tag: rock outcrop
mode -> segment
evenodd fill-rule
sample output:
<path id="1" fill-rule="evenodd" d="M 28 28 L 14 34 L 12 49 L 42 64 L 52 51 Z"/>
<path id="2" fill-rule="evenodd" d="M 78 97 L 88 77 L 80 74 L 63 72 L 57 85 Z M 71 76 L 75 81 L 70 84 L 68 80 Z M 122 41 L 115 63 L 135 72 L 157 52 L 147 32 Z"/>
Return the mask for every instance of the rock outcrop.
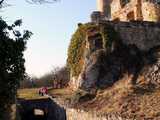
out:
<path id="1" fill-rule="evenodd" d="M 88 28 L 83 31 L 84 32 L 83 37 L 79 33 L 80 37 L 76 36 L 76 40 L 80 42 L 77 43 L 82 43 L 82 47 L 80 44 L 75 47 L 76 49 L 72 50 L 77 61 L 72 62 L 74 65 L 74 67 L 70 67 L 71 71 L 77 70 L 77 68 L 80 68 L 76 75 L 71 74 L 71 78 L 74 78 L 74 81 L 70 81 L 71 85 L 75 87 L 74 90 L 77 91 L 81 90 L 86 92 L 88 94 L 82 94 L 77 92 L 77 94 L 75 97 L 81 99 L 73 106 L 75 110 L 80 109 L 87 111 L 97 111 L 101 115 L 116 113 L 122 115 L 122 118 L 131 119 L 135 118 L 138 120 L 143 120 L 147 119 L 156 120 L 160 119 L 159 113 L 160 109 L 159 103 L 160 87 L 160 35 L 159 37 L 160 29 L 160 24 L 152 22 L 123 22 L 101 21 L 102 22 L 97 24 L 93 23 L 90 23 L 82 25 L 81 28 Z M 77 57 L 78 50 L 81 51 L 81 55 Z M 93 95 L 95 96 L 90 98 L 89 94 Z M 89 24 L 90 27 L 83 27 Z"/>
<path id="2" fill-rule="evenodd" d="M 83 44 L 83 53 L 81 59 L 82 62 L 81 67 L 82 68 L 80 74 L 76 77 L 71 75 L 71 78 L 74 78 L 74 82 L 70 81 L 70 83 L 73 83 L 72 86 L 76 86 L 75 89 L 80 89 L 78 88 L 84 89 L 89 91 L 93 88 L 95 89 L 100 88 L 104 88 L 108 87 L 112 85 L 121 78 L 122 78 L 125 73 L 133 74 L 134 77 L 131 83 L 135 83 L 142 70 L 146 68 L 149 64 L 152 59 L 156 59 L 152 65 L 159 64 L 155 61 L 159 59 L 158 57 L 159 53 L 157 52 L 159 48 L 160 42 L 159 31 L 160 33 L 160 27 L 159 23 L 147 22 L 128 22 L 130 23 L 124 22 L 103 22 L 98 25 L 94 25 L 97 27 L 89 28 L 86 31 L 86 35 L 84 38 L 85 48 Z M 149 68 L 151 69 L 151 65 Z M 149 71 L 146 72 L 150 73 Z M 146 73 L 143 74 L 147 75 Z"/>

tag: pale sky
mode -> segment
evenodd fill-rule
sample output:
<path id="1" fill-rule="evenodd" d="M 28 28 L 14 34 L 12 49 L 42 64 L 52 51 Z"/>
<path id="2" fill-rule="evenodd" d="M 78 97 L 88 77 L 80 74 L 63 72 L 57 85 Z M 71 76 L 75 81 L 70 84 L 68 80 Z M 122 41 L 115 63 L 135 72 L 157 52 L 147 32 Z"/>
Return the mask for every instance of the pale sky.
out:
<path id="1" fill-rule="evenodd" d="M 61 0 L 60 2 L 52 4 L 38 5 L 32 5 L 25 2 L 25 0 L 8 0 L 8 2 L 13 6 L 5 8 L 1 12 L 1 14 L 5 20 L 9 23 L 13 22 L 17 19 L 21 19 L 23 20 L 23 24 L 22 28 L 27 29 L 33 32 L 34 34 L 28 42 L 27 46 L 27 50 L 25 52 L 25 56 L 26 62 L 25 64 L 26 68 L 26 72 L 33 75 L 40 76 L 51 70 L 53 67 L 65 65 L 67 56 L 67 50 L 70 40 L 71 37 L 77 27 L 77 23 L 82 22 L 82 23 L 89 22 L 90 20 L 90 15 L 92 11 L 96 10 L 96 0 Z"/>

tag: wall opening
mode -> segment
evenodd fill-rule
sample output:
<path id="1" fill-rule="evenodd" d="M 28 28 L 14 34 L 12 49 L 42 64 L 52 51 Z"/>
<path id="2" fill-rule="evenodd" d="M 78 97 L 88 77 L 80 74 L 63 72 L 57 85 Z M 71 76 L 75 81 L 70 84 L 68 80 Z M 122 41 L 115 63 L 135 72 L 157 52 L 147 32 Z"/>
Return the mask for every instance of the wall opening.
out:
<path id="1" fill-rule="evenodd" d="M 132 21 L 135 20 L 135 16 L 133 10 L 131 13 L 130 11 L 127 15 L 127 19 L 128 21 Z"/>
<path id="2" fill-rule="evenodd" d="M 34 109 L 33 112 L 34 120 L 47 120 L 47 116 L 44 110 L 40 109 Z"/>
<path id="3" fill-rule="evenodd" d="M 44 116 L 45 114 L 43 110 L 39 109 L 34 109 L 34 115 L 39 115 Z"/>

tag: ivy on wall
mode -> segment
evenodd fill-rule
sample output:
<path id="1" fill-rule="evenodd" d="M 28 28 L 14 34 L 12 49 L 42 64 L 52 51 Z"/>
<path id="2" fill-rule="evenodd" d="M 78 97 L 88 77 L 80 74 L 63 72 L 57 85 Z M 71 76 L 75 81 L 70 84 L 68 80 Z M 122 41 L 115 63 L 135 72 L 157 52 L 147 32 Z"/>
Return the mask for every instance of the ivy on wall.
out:
<path id="1" fill-rule="evenodd" d="M 70 46 L 69 44 L 68 52 L 67 65 L 70 71 L 71 75 L 72 76 L 79 77 L 77 76 L 81 73 L 84 63 L 84 55 L 86 43 L 87 31 L 90 30 L 90 31 L 95 29 L 102 35 L 103 41 L 103 48 L 104 48 L 108 51 L 110 51 L 112 44 L 114 40 L 117 40 L 117 34 L 113 28 L 111 26 L 107 25 L 98 25 L 90 23 L 86 23 L 88 24 L 81 24 L 73 35 L 71 39 Z"/>
<path id="2" fill-rule="evenodd" d="M 103 40 L 103 47 L 108 51 L 106 52 L 111 52 L 111 49 L 114 41 L 118 41 L 116 40 L 120 39 L 118 34 L 114 29 L 112 26 L 108 25 L 104 25 L 100 27 L 101 29 L 100 30 Z"/>
<path id="3" fill-rule="evenodd" d="M 78 76 L 80 73 L 82 69 L 84 62 L 83 58 L 83 54 L 85 49 L 86 35 L 88 34 L 86 34 L 88 29 L 91 28 L 95 27 L 95 25 L 93 24 L 89 24 L 89 23 L 87 24 L 83 24 L 79 25 L 78 29 L 76 31 L 73 35 L 71 39 L 70 46 L 69 44 L 68 52 L 67 65 L 73 77 L 74 76 Z"/>

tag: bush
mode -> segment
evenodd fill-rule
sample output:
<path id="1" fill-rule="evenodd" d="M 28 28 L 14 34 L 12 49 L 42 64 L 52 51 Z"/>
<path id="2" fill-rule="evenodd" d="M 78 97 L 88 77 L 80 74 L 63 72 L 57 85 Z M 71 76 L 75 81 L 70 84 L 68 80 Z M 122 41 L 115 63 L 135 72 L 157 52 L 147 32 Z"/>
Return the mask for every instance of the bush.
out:
<path id="1" fill-rule="evenodd" d="M 14 102 L 16 94 L 16 92 L 21 80 L 25 77 L 24 72 L 25 74 L 25 70 L 24 63 L 25 61 L 23 57 L 23 53 L 26 47 L 26 43 L 27 41 L 30 37 L 32 33 L 28 31 L 24 31 L 24 33 L 23 34 L 16 30 L 15 31 L 15 27 L 21 26 L 22 22 L 21 20 L 18 20 L 15 22 L 10 26 L 3 20 L 0 17 L 0 87 L 1 85 L 0 92 L 0 104 L 0 118 L 1 120 L 1 116 L 6 109 L 7 109 L 10 104 L 10 103 Z M 14 37 L 11 37 L 11 33 L 12 35 Z"/>

